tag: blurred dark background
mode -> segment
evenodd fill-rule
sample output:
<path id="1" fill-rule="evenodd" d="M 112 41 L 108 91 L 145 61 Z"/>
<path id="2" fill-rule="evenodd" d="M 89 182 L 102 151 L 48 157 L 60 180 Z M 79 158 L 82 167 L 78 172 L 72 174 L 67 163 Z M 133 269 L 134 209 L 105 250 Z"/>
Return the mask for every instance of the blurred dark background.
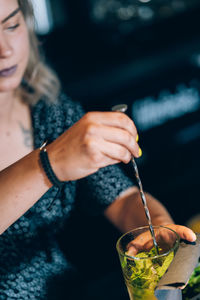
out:
<path id="1" fill-rule="evenodd" d="M 144 188 L 163 202 L 171 213 L 177 223 L 186 224 L 189 219 L 200 213 L 199 180 L 200 161 L 199 157 L 200 149 L 200 0 L 48 0 L 33 1 L 35 5 L 36 17 L 38 21 L 38 35 L 49 63 L 57 72 L 61 80 L 65 92 L 73 99 L 81 102 L 86 111 L 95 110 L 110 110 L 111 106 L 120 103 L 127 103 L 129 107 L 128 113 L 137 126 L 140 138 L 139 142 L 144 154 L 137 162 Z M 75 217 L 68 226 L 68 237 L 79 241 L 74 250 L 76 261 L 90 272 L 89 264 L 83 265 L 82 256 L 87 257 L 96 264 L 97 260 L 99 242 L 105 245 L 105 238 L 113 246 L 118 235 L 107 223 L 104 228 L 97 217 L 93 220 L 94 236 L 98 237 L 94 242 L 95 253 L 88 252 L 82 248 L 80 257 L 79 243 L 85 243 L 85 236 L 80 236 L 80 227 L 76 228 L 78 236 L 74 236 L 74 228 L 84 220 L 78 216 L 78 224 Z M 129 165 L 121 165 L 129 177 L 134 178 L 133 168 Z M 108 261 L 100 259 L 96 273 L 101 273 Z M 83 229 L 87 232 L 92 225 L 89 221 Z M 112 260 L 110 270 L 117 261 Z M 96 299 L 103 299 L 100 290 L 99 295 Z M 68 246 L 64 245 L 66 252 L 70 252 Z M 109 258 L 114 254 L 109 249 Z M 91 277 L 95 276 L 93 267 Z M 105 283 L 104 287 L 112 285 Z"/>
<path id="2" fill-rule="evenodd" d="M 49 62 L 59 75 L 62 82 L 64 91 L 72 98 L 81 102 L 86 110 L 109 110 L 113 104 L 126 103 L 130 106 L 128 113 L 135 122 L 139 131 L 140 145 L 143 151 L 143 157 L 137 161 L 144 188 L 160 199 L 168 208 L 178 223 L 184 223 L 192 216 L 199 213 L 199 176 L 200 162 L 199 158 L 200 148 L 200 24 L 200 0 L 81 0 L 51 0 L 45 2 L 48 8 L 49 28 L 41 29 L 38 21 L 38 34 Z M 129 176 L 133 177 L 133 171 L 130 166 L 122 166 Z"/>

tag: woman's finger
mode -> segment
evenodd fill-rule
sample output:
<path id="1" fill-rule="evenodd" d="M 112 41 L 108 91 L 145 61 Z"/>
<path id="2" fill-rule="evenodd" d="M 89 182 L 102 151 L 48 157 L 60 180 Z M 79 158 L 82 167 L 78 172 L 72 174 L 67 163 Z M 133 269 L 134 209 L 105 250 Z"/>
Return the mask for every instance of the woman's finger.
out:
<path id="1" fill-rule="evenodd" d="M 196 240 L 196 236 L 194 232 L 190 229 L 187 227 L 179 225 L 173 224 L 168 224 L 170 225 L 165 225 L 165 226 L 170 228 L 177 232 L 177 233 L 180 237 L 181 238 L 187 240 L 191 242 L 194 242 Z"/>
<path id="2" fill-rule="evenodd" d="M 88 112 L 84 117 L 87 121 L 89 123 L 103 124 L 103 125 L 115 127 L 130 131 L 128 132 L 136 138 L 137 134 L 137 130 L 135 124 L 134 126 L 134 122 L 125 114 L 120 112 Z"/>
<path id="3" fill-rule="evenodd" d="M 101 125 L 97 127 L 95 135 L 100 137 L 107 141 L 115 144 L 119 144 L 124 147 L 128 149 L 132 154 L 133 155 L 137 157 L 139 154 L 139 147 L 136 141 L 136 138 L 127 131 L 123 129 L 109 126 Z"/>
<path id="4" fill-rule="evenodd" d="M 127 254 L 130 256 L 135 256 L 137 253 L 145 251 L 144 252 L 151 250 L 154 244 L 153 245 L 153 241 L 151 235 L 149 231 L 146 232 L 142 233 L 139 235 L 132 241 L 128 244 L 127 249 Z"/>
<path id="5" fill-rule="evenodd" d="M 128 163 L 130 162 L 132 155 L 132 153 L 126 148 L 125 147 L 118 144 L 113 143 L 105 141 L 101 143 L 100 142 L 99 149 L 104 155 L 109 157 L 110 158 L 121 162 Z"/>

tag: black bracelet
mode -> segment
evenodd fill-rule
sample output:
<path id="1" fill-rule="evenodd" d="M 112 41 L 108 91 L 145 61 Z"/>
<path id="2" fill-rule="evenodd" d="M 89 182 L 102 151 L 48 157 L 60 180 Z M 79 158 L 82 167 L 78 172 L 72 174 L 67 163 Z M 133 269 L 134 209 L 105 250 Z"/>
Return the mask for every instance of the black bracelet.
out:
<path id="1" fill-rule="evenodd" d="M 49 160 L 47 151 L 45 147 L 47 144 L 47 140 L 40 148 L 40 158 L 41 164 L 46 175 L 52 184 L 60 189 L 64 185 L 65 181 L 60 181 L 55 174 L 52 168 Z"/>

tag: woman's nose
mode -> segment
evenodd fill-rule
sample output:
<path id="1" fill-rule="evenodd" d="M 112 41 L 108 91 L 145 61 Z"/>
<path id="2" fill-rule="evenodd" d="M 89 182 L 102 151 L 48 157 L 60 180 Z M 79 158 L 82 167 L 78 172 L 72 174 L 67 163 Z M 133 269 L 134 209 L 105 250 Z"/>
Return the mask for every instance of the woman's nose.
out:
<path id="1" fill-rule="evenodd" d="M 5 38 L 0 34 L 0 58 L 7 58 L 11 56 L 12 54 L 12 49 L 11 47 Z"/>

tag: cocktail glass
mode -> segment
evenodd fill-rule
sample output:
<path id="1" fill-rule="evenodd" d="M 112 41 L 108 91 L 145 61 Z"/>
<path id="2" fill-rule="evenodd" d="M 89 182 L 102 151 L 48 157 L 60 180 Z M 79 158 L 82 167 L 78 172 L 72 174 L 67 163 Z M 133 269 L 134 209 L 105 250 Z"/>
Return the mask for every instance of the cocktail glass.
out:
<path id="1" fill-rule="evenodd" d="M 154 246 L 153 240 L 148 226 L 144 226 L 130 231 L 121 236 L 117 242 L 117 249 L 119 256 L 124 278 L 128 291 L 131 300 L 150 300 L 157 299 L 154 293 L 158 282 L 165 273 L 170 265 L 179 246 L 180 239 L 177 233 L 168 227 L 158 226 L 153 226 L 154 231 L 159 250 L 159 254 Z"/>

